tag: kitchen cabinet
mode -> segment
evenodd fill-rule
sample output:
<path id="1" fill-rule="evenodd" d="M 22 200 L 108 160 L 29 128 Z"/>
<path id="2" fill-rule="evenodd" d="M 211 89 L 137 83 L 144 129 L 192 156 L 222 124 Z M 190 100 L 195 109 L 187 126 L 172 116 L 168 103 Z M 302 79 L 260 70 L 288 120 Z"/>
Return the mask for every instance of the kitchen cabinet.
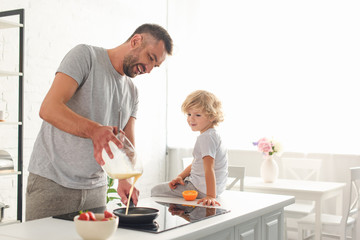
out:
<path id="1" fill-rule="evenodd" d="M 283 239 L 283 213 L 282 209 L 277 211 L 257 218 L 244 223 L 239 224 L 233 227 L 228 228 L 210 236 L 205 237 L 200 239 L 204 240 L 219 240 L 217 239 L 235 240 L 279 240 Z"/>
<path id="2" fill-rule="evenodd" d="M 230 240 L 234 240 L 235 233 L 233 228 L 228 229 L 222 230 L 214 234 L 212 234 L 209 236 L 202 238 L 198 239 L 201 240 Z"/>
<path id="3" fill-rule="evenodd" d="M 262 235 L 261 239 L 265 240 L 280 239 L 278 240 L 283 239 L 284 235 L 283 233 L 284 231 L 284 224 L 283 208 L 281 211 L 277 211 L 263 216 L 261 219 L 261 227 Z"/>
<path id="4" fill-rule="evenodd" d="M 252 220 L 248 222 L 245 224 L 236 226 L 235 229 L 235 239 L 242 240 L 256 240 L 260 239 L 261 229 L 261 222 L 259 217 L 258 219 Z"/>
<path id="5" fill-rule="evenodd" d="M 17 191 L 17 219 L 13 221 L 22 221 L 22 217 L 23 175 L 23 126 L 23 98 L 24 92 L 23 87 L 24 83 L 23 79 L 24 75 L 23 71 L 24 41 L 24 9 L 15 9 L 17 10 L 4 11 L 0 12 L 0 32 L 5 32 L 12 28 L 17 28 L 16 35 L 18 32 L 18 35 L 11 39 L 17 39 L 18 48 L 10 48 L 11 54 L 15 56 L 17 66 L 11 66 L 10 69 L 0 69 L 0 81 L 4 82 L 8 85 L 14 84 L 17 88 L 18 93 L 17 100 L 18 100 L 17 107 L 17 121 L 15 120 L 4 121 L 0 122 L 0 131 L 5 133 L 7 129 L 12 127 L 16 129 L 17 135 L 10 135 L 6 136 L 7 139 L 14 138 L 14 142 L 18 142 L 14 148 L 17 149 L 17 156 L 13 160 L 17 162 L 15 165 L 17 169 L 0 171 L 0 178 L 6 176 L 12 175 L 17 176 L 17 181 L 16 185 Z M 7 44 L 3 44 L 2 48 L 6 50 Z M 6 59 L 2 59 L 6 63 L 11 62 Z M 0 226 L 9 222 L 0 222 Z M 19 71 L 14 71 L 11 69 L 16 69 Z M 0 92 L 5 90 L 0 88 Z M 2 147 L 0 144 L 0 150 Z M 18 83 L 13 81 L 18 81 Z"/>

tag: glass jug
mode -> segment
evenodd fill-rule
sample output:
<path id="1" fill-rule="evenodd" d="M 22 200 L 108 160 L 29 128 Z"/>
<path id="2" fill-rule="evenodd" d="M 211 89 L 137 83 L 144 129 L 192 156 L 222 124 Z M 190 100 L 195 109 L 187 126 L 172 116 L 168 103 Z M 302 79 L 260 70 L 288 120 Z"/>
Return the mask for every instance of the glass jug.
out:
<path id="1" fill-rule="evenodd" d="M 104 148 L 102 152 L 102 157 L 105 163 L 102 167 L 105 172 L 106 172 L 108 176 L 114 179 L 127 179 L 133 177 L 137 179 L 142 175 L 143 169 L 141 161 L 137 157 L 137 155 L 134 147 L 128 139 L 124 134 L 120 132 L 120 133 L 116 135 L 120 140 L 123 144 L 123 148 L 119 149 L 111 140 L 109 143 L 110 149 L 114 156 L 113 159 L 110 158 Z"/>

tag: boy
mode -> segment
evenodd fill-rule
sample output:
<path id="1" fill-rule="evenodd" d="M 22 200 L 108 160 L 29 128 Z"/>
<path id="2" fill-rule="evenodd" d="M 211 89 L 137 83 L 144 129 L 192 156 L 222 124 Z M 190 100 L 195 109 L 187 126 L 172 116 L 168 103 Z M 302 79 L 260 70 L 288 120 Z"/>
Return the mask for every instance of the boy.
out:
<path id="1" fill-rule="evenodd" d="M 203 203 L 203 205 L 220 205 L 216 198 L 219 195 L 225 190 L 228 173 L 228 164 L 227 151 L 223 144 L 219 134 L 214 127 L 218 125 L 218 123 L 223 121 L 223 115 L 221 107 L 221 102 L 212 93 L 202 90 L 197 90 L 188 96 L 182 105 L 182 110 L 187 116 L 187 122 L 192 130 L 200 132 L 194 147 L 193 154 L 194 159 L 192 163 L 181 172 L 178 176 L 168 183 L 163 183 L 156 186 L 151 190 L 151 196 L 156 197 L 166 197 L 173 196 L 182 197 L 182 191 L 187 190 L 194 190 L 198 191 L 199 203 Z"/>

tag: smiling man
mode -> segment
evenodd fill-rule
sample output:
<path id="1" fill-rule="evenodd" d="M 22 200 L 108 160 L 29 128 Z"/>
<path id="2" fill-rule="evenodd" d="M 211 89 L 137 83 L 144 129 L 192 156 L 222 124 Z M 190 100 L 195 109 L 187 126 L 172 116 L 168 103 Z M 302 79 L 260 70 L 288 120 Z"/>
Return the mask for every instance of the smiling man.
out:
<path id="1" fill-rule="evenodd" d="M 106 192 L 106 176 L 101 167 L 104 163 L 102 156 L 103 148 L 112 157 L 108 142 L 113 141 L 117 146 L 122 147 L 122 143 L 115 136 L 120 130 L 124 131 L 129 140 L 135 145 L 134 136 L 134 128 L 138 104 L 138 94 L 137 89 L 131 79 L 138 75 L 151 72 L 154 67 L 159 67 L 165 59 L 167 55 L 171 55 L 173 46 L 171 38 L 165 29 L 155 24 L 144 24 L 137 28 L 133 34 L 122 44 L 112 49 L 106 49 L 83 44 L 75 47 L 64 57 L 56 73 L 55 78 L 40 108 L 40 117 L 44 120 L 34 146 L 29 165 L 29 175 L 26 196 L 26 220 L 30 220 L 93 208 L 105 206 Z M 119 180 L 118 193 L 126 205 L 131 184 L 125 180 Z M 135 205 L 137 202 L 138 190 L 132 195 Z"/>

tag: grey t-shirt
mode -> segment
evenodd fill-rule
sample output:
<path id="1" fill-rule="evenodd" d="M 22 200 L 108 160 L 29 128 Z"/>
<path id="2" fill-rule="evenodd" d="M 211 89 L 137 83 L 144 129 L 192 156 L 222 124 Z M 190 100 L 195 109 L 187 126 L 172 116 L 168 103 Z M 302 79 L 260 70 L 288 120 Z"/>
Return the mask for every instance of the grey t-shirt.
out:
<path id="1" fill-rule="evenodd" d="M 64 73 L 76 80 L 79 84 L 78 88 L 72 98 L 67 102 L 67 106 L 79 115 L 104 125 L 111 126 L 119 126 L 120 121 L 122 125 L 121 130 L 126 125 L 130 117 L 136 117 L 138 102 L 138 94 L 137 89 L 130 78 L 119 74 L 112 65 L 106 50 L 102 48 L 85 45 L 78 45 L 71 50 L 63 59 L 57 71 Z M 28 171 L 52 180 L 61 185 L 69 188 L 80 189 L 90 189 L 106 185 L 106 175 L 94 157 L 92 140 L 76 136 L 65 132 L 44 121 L 37 137 L 31 157 Z"/>

